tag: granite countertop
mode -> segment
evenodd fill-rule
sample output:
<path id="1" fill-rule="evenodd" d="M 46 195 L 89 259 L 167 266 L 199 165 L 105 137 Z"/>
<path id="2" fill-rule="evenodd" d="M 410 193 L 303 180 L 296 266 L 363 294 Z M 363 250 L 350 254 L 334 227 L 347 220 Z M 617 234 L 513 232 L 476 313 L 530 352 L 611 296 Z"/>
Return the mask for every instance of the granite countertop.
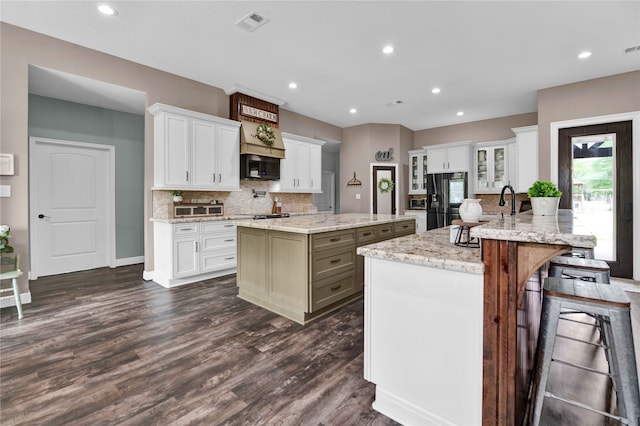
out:
<path id="1" fill-rule="evenodd" d="M 479 248 L 459 247 L 450 242 L 450 227 L 444 227 L 417 234 L 397 238 L 357 248 L 358 255 L 404 263 L 478 274 L 484 274 L 484 265 L 481 259 L 481 253 Z"/>
<path id="2" fill-rule="evenodd" d="M 415 220 L 415 217 L 409 216 L 386 215 L 364 214 L 338 214 L 334 215 L 294 216 L 284 218 L 268 219 L 236 222 L 237 226 L 279 231 L 306 234 L 312 234 L 375 225 L 411 220 Z"/>
<path id="3" fill-rule="evenodd" d="M 470 232 L 472 237 L 476 237 L 488 239 L 539 243 L 557 245 L 570 245 L 576 247 L 591 248 L 596 246 L 596 237 L 575 218 L 572 211 L 560 209 L 557 216 L 534 216 L 531 211 L 522 212 L 514 216 L 506 216 L 482 225 L 472 228 Z"/>

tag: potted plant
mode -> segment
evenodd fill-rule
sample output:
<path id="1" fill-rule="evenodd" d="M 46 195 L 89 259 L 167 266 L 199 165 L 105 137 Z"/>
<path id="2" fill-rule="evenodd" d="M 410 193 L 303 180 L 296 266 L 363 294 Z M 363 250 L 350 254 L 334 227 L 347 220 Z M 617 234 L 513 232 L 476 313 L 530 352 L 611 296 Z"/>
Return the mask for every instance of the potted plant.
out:
<path id="1" fill-rule="evenodd" d="M 173 201 L 178 203 L 183 201 L 183 191 L 179 190 L 174 190 L 176 191 L 172 191 Z"/>
<path id="2" fill-rule="evenodd" d="M 16 261 L 15 257 L 6 255 L 13 253 L 14 251 L 13 247 L 9 245 L 10 231 L 10 227 L 6 225 L 0 225 L 0 272 L 5 272 L 17 269 L 16 268 Z"/>
<path id="3" fill-rule="evenodd" d="M 553 182 L 547 181 L 537 181 L 529 188 L 527 193 L 531 201 L 532 210 L 534 215 L 551 216 L 555 216 L 557 213 L 559 202 L 562 193 Z"/>

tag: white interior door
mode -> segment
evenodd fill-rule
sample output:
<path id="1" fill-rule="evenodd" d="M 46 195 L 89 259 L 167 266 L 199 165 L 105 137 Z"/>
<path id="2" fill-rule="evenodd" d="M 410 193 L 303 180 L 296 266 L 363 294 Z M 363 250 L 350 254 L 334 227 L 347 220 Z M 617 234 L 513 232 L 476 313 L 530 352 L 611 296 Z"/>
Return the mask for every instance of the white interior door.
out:
<path id="1" fill-rule="evenodd" d="M 110 146 L 36 138 L 30 138 L 30 191 L 31 279 L 43 276 L 108 266 L 115 261 L 114 224 L 114 147 Z"/>

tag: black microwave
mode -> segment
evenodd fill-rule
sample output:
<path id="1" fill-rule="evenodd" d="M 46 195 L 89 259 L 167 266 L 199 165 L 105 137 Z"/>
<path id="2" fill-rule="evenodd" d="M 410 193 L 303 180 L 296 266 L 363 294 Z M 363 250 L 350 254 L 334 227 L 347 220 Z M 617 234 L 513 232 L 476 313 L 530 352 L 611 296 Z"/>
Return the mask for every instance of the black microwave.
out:
<path id="1" fill-rule="evenodd" d="M 241 157 L 241 178 L 248 180 L 280 180 L 280 159 L 271 157 L 268 157 L 251 154 L 243 154 Z"/>

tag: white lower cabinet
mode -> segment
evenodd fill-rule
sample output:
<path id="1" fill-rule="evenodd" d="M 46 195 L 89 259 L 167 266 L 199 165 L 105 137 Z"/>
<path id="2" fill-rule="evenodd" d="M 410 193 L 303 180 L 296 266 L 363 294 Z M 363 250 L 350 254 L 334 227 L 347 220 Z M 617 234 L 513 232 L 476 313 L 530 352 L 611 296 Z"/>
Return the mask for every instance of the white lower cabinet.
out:
<path id="1" fill-rule="evenodd" d="M 237 244 L 236 226 L 228 221 L 205 221 L 207 222 L 170 223 L 158 222 L 154 223 L 154 252 L 155 264 L 153 280 L 164 287 L 172 287 L 229 274 L 236 272 L 237 260 L 236 248 Z"/>

